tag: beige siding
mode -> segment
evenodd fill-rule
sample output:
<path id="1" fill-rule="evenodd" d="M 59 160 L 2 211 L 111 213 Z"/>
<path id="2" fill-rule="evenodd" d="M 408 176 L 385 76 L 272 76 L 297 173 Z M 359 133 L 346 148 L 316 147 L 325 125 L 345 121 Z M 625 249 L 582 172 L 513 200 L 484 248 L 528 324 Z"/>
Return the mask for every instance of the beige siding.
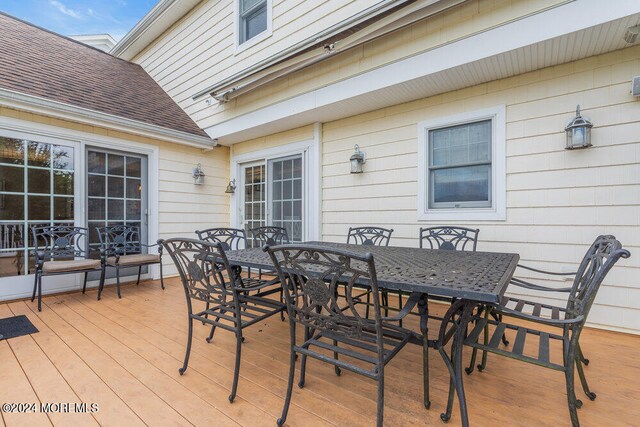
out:
<path id="1" fill-rule="evenodd" d="M 201 3 L 134 59 L 143 66 L 174 99 L 204 128 L 274 103 L 424 51 L 565 2 L 560 0 L 500 0 L 488 1 L 472 0 L 450 10 L 391 34 L 340 54 L 327 61 L 288 76 L 221 106 L 208 106 L 203 99 L 195 102 L 191 98 L 195 93 L 288 47 L 377 3 L 377 0 L 307 0 L 303 2 L 296 0 L 273 0 L 273 35 L 252 47 L 236 54 L 234 37 L 235 21 L 234 0 L 208 1 Z"/>
<path id="2" fill-rule="evenodd" d="M 195 237 L 194 230 L 217 226 L 229 226 L 229 196 L 224 193 L 229 178 L 229 148 L 220 146 L 210 151 L 204 152 L 200 149 L 165 142 L 97 127 L 79 124 L 0 107 L 0 115 L 93 134 L 107 136 L 127 141 L 147 144 L 159 147 L 158 184 L 159 194 L 158 230 L 160 238 L 183 237 Z M 193 184 L 192 169 L 200 162 L 205 175 L 205 184 L 200 187 Z M 175 269 L 169 257 L 165 257 L 164 262 L 167 274 L 176 274 Z"/>
<path id="3" fill-rule="evenodd" d="M 592 58 L 364 114 L 325 124 L 323 130 L 323 238 L 342 242 L 350 225 L 373 224 L 395 228 L 392 244 L 403 246 L 416 246 L 419 227 L 443 222 L 417 222 L 417 122 L 500 105 L 506 105 L 507 129 L 507 220 L 492 222 L 461 222 L 459 224 L 481 228 L 479 250 L 518 252 L 524 263 L 555 270 L 568 266 L 574 269 L 592 240 L 599 234 L 615 234 L 634 255 L 613 270 L 600 293 L 590 320 L 600 326 L 639 332 L 640 306 L 640 159 L 640 103 L 629 94 L 630 77 L 640 74 L 640 46 Z M 595 147 L 587 150 L 564 151 L 564 127 L 579 103 L 595 125 L 592 136 Z M 368 156 L 364 175 L 350 175 L 348 160 L 354 145 L 358 143 Z"/>

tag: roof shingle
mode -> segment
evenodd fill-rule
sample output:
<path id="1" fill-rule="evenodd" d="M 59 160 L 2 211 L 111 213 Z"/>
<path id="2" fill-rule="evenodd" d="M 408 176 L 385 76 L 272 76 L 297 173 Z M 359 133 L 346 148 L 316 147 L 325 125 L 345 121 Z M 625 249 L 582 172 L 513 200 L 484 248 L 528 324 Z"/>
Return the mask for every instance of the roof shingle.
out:
<path id="1" fill-rule="evenodd" d="M 208 136 L 195 123 L 151 77 L 137 64 L 120 59 L 78 42 L 24 22 L 0 12 L 0 88 L 40 97 L 154 125 L 200 136 Z"/>

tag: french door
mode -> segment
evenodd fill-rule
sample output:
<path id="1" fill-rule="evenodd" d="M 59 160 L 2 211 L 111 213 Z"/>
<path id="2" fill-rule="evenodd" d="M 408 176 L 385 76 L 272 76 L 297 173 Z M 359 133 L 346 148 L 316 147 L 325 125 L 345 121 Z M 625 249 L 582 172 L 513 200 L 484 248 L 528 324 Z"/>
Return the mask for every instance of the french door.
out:
<path id="1" fill-rule="evenodd" d="M 147 188 L 147 157 L 139 154 L 88 147 L 86 151 L 86 195 L 86 222 L 89 229 L 89 244 L 92 249 L 98 249 L 100 242 L 97 231 L 98 227 L 124 224 L 140 227 L 140 238 L 142 242 L 147 242 L 148 225 Z M 137 273 L 137 268 L 121 270 L 121 277 Z M 114 269 L 107 269 L 107 278 L 114 277 Z M 99 277 L 99 273 L 92 273 L 89 278 L 94 280 Z M 92 257 L 99 257 L 99 251 L 93 250 Z"/>
<path id="2" fill-rule="evenodd" d="M 261 226 L 271 225 L 285 228 L 292 242 L 300 242 L 305 240 L 305 192 L 304 157 L 302 153 L 288 156 L 261 160 L 241 165 L 239 190 L 240 194 L 239 222 L 249 235 L 249 229 Z"/>

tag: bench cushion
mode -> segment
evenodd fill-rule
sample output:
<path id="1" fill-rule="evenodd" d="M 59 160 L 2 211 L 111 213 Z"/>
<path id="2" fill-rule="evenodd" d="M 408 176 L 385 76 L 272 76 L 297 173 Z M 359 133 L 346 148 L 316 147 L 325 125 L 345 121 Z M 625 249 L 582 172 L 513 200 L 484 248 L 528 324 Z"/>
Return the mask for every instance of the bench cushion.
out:
<path id="1" fill-rule="evenodd" d="M 160 257 L 156 254 L 134 254 L 130 255 L 123 255 L 119 257 L 119 265 L 122 266 L 138 265 L 156 263 L 160 262 Z M 116 266 L 116 257 L 107 257 L 107 263 L 112 266 Z"/>
<path id="2" fill-rule="evenodd" d="M 80 271 L 98 269 L 102 266 L 100 260 L 84 259 L 78 260 L 52 261 L 44 262 L 43 267 L 43 273 L 58 273 Z"/>

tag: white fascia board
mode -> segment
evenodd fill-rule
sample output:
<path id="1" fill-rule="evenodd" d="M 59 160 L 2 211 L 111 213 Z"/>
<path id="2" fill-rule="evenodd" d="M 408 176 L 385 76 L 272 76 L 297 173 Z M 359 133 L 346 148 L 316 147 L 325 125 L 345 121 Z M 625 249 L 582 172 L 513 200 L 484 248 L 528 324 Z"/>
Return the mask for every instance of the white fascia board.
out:
<path id="1" fill-rule="evenodd" d="M 0 106 L 80 123 L 97 126 L 156 139 L 173 143 L 205 149 L 210 149 L 217 145 L 216 142 L 206 137 L 162 127 L 151 124 L 67 104 L 0 88 Z"/>
<path id="2" fill-rule="evenodd" d="M 422 78 L 484 59 L 592 27 L 640 13 L 640 1 L 612 0 L 605 2 L 598 0 L 575 0 L 463 38 L 341 81 L 294 97 L 206 128 L 207 134 L 225 144 L 236 142 L 236 138 L 227 137 L 297 115 L 303 114 L 319 108 L 342 102 L 355 97 L 387 88 L 412 80 Z M 256 132 L 248 132 L 255 136 Z"/>
<path id="3" fill-rule="evenodd" d="M 114 47 L 110 52 L 114 56 L 127 60 L 131 60 L 163 33 L 198 4 L 201 0 L 160 0 Z"/>

